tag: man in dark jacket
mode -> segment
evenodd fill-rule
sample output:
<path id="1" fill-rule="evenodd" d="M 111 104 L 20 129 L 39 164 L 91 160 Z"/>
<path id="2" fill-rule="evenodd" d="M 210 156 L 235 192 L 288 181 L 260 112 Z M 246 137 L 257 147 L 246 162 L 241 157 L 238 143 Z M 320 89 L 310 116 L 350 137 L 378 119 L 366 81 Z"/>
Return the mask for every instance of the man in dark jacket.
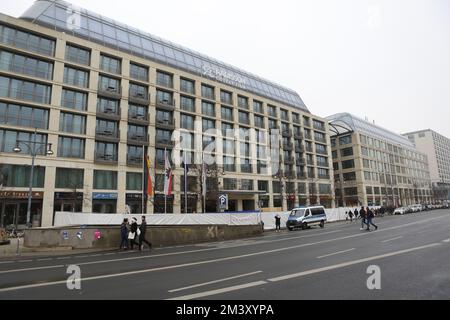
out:
<path id="1" fill-rule="evenodd" d="M 366 214 L 367 214 L 364 207 L 360 207 L 362 208 L 360 209 L 359 213 L 361 220 L 361 226 L 360 230 L 364 230 L 364 226 L 366 223 Z"/>
<path id="2" fill-rule="evenodd" d="M 275 217 L 275 219 L 276 231 L 281 230 L 281 217 L 278 213 Z"/>
<path id="3" fill-rule="evenodd" d="M 358 219 L 358 213 L 359 215 L 358 211 L 358 210 L 359 209 L 355 208 L 354 213 L 355 219 Z"/>
<path id="4" fill-rule="evenodd" d="M 120 227 L 121 238 L 120 249 L 120 250 L 124 249 L 128 249 L 128 220 L 129 219 L 125 218 L 122 223 Z"/>
<path id="5" fill-rule="evenodd" d="M 142 216 L 142 222 L 139 228 L 140 232 L 139 239 L 139 250 L 143 250 L 143 243 L 146 243 L 150 249 L 152 248 L 152 244 L 148 241 L 145 239 L 147 228 L 146 220 L 145 216 Z"/>
<path id="6" fill-rule="evenodd" d="M 130 229 L 130 233 L 132 238 L 129 237 L 131 250 L 133 250 L 134 245 L 139 245 L 136 241 L 138 225 L 137 224 L 137 220 L 136 218 L 132 218 L 131 228 Z"/>
<path id="7" fill-rule="evenodd" d="M 372 220 L 374 217 L 374 212 L 367 207 L 367 217 L 366 221 L 367 225 L 367 231 L 370 231 L 370 225 L 374 226 L 376 231 L 378 228 L 379 227 L 375 225 L 372 221 Z"/>

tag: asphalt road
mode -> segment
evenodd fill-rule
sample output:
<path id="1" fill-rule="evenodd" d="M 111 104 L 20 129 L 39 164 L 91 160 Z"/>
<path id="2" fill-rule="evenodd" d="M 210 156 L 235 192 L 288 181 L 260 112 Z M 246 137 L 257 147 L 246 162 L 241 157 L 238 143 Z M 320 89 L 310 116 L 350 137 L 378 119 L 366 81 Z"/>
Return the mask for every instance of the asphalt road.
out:
<path id="1" fill-rule="evenodd" d="M 231 241 L 157 249 L 150 251 L 126 253 L 112 252 L 70 256 L 36 257 L 29 259 L 0 261 L 0 300 L 17 299 L 141 299 L 160 300 L 164 299 L 187 300 L 196 299 L 235 300 L 358 299 L 450 299 L 450 210 L 436 210 L 402 216 L 387 216 L 373 220 L 380 228 L 376 231 L 360 231 L 360 222 L 327 224 L 323 230 L 318 227 L 297 231 L 267 232 L 260 237 Z M 69 290 L 67 286 L 67 269 L 70 264 L 79 266 L 81 273 L 81 289 Z M 380 289 L 369 290 L 367 286 L 368 277 L 375 276 L 367 272 L 369 266 L 378 266 L 380 273 Z"/>

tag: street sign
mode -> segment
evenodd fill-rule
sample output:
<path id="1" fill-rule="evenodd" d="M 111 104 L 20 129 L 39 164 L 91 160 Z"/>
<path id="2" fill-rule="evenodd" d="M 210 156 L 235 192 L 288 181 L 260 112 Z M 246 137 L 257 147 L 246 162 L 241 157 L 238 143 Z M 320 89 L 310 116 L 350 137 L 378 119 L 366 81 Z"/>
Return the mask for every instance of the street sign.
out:
<path id="1" fill-rule="evenodd" d="M 228 210 L 228 196 L 227 194 L 223 194 L 219 196 L 219 208 L 221 211 L 224 210 Z"/>

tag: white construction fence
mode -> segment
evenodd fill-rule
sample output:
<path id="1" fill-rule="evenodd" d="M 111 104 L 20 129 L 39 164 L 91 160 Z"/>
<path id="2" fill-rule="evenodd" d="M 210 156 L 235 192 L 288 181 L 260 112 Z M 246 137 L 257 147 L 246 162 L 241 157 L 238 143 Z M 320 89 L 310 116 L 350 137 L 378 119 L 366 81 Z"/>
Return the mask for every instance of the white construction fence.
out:
<path id="1" fill-rule="evenodd" d="M 150 214 L 146 215 L 146 220 L 148 225 L 254 225 L 263 222 L 265 230 L 275 229 L 275 217 L 278 213 L 281 217 L 281 227 L 285 228 L 286 222 L 289 216 L 289 211 L 287 212 L 272 212 L 232 213 L 196 214 Z M 120 225 L 125 217 L 130 220 L 134 217 L 138 220 L 138 224 L 140 224 L 142 214 L 106 214 L 84 213 L 60 212 L 56 212 L 54 226 L 57 227 L 77 225 Z M 333 209 L 325 209 L 328 222 L 342 221 L 347 219 L 346 212 L 350 211 L 354 212 L 355 208 L 337 208 Z"/>

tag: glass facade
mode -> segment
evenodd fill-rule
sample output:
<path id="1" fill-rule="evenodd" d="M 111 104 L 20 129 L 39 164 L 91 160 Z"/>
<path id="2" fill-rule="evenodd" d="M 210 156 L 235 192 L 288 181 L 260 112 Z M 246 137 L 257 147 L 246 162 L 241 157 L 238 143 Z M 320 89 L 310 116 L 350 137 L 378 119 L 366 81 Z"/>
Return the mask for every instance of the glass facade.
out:
<path id="1" fill-rule="evenodd" d="M 48 129 L 49 109 L 44 109 L 38 108 L 0 102 L 0 124 L 28 127 L 33 128 Z"/>
<path id="2" fill-rule="evenodd" d="M 51 94 L 51 86 L 45 85 L 39 83 L 0 76 L 0 97 L 4 97 L 21 100 L 25 100 L 43 104 L 50 104 Z"/>

